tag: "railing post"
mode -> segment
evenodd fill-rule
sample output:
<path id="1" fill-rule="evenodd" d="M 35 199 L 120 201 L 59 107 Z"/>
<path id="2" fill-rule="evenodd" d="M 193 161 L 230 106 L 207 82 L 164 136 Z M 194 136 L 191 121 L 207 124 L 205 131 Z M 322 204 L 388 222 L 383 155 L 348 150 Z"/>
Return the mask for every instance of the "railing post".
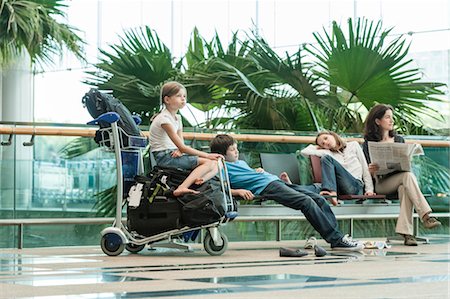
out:
<path id="1" fill-rule="evenodd" d="M 18 249 L 23 249 L 23 228 L 24 224 L 22 223 L 21 222 L 18 226 Z"/>
<path id="2" fill-rule="evenodd" d="M 277 223 L 276 238 L 277 241 L 281 241 L 281 219 L 278 219 L 276 223 Z"/>
<path id="3" fill-rule="evenodd" d="M 350 218 L 349 231 L 349 235 L 352 236 L 353 236 L 354 224 L 354 219 L 352 218 Z"/>

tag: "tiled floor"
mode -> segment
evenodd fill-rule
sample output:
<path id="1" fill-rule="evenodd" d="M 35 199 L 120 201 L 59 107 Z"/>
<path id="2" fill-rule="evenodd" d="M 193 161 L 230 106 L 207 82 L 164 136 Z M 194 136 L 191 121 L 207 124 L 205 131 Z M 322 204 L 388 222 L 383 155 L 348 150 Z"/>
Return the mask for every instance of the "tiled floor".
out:
<path id="1" fill-rule="evenodd" d="M 80 247 L 25 249 L 21 250 L 9 249 L 0 249 L 0 298 L 174 298 L 322 298 L 450 298 L 450 237 L 435 236 L 431 238 L 431 244 L 407 247 L 397 243 L 390 249 L 380 250 L 365 250 L 361 253 L 332 252 L 325 243 L 318 241 L 328 252 L 328 256 L 316 258 L 311 250 L 308 256 L 297 258 L 279 258 L 278 250 L 280 246 L 302 247 L 305 241 L 267 242 L 232 242 L 223 256 L 210 256 L 195 243 L 193 252 L 183 252 L 172 249 L 144 250 L 138 254 L 123 254 L 116 257 L 107 257 L 99 247 Z"/>

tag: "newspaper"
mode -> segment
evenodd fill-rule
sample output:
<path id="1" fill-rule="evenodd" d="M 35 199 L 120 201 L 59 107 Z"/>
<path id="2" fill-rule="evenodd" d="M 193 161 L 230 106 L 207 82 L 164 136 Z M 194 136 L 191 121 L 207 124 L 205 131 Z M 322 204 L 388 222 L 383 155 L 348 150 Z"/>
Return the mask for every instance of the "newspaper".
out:
<path id="1" fill-rule="evenodd" d="M 411 162 L 412 156 L 417 155 L 423 155 L 424 153 L 422 146 L 419 144 L 393 143 L 372 142 L 368 142 L 369 155 L 372 163 L 378 164 L 379 169 L 375 175 L 385 175 L 393 172 L 406 171 L 411 171 Z"/>

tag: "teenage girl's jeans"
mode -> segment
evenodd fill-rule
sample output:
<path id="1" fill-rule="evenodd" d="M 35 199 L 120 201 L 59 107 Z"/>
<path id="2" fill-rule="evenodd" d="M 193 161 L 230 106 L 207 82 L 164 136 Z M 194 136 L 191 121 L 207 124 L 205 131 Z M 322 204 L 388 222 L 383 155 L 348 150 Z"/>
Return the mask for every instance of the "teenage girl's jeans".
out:
<path id="1" fill-rule="evenodd" d="M 344 194 L 359 195 L 363 194 L 363 190 L 364 185 L 362 181 L 354 177 L 337 161 L 333 157 L 329 155 L 321 156 L 322 189 L 322 190 L 335 191 L 339 194 Z"/>
<path id="2" fill-rule="evenodd" d="M 333 244 L 341 240 L 343 234 L 339 231 L 336 218 L 327 201 L 323 197 L 316 193 L 309 191 L 298 185 L 288 184 L 280 180 L 277 180 L 270 183 L 261 193 L 261 195 L 268 199 L 273 200 L 283 205 L 296 210 L 301 210 L 307 219 L 314 228 L 328 243 Z"/>

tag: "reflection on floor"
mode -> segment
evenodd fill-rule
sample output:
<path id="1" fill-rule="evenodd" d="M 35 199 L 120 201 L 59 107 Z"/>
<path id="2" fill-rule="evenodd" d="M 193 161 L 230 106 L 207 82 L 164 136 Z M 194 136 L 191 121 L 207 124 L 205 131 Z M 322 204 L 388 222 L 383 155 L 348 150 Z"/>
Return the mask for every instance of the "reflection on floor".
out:
<path id="1" fill-rule="evenodd" d="M 273 297 L 292 298 L 450 298 L 450 275 L 449 271 L 450 251 L 450 238 L 446 236 L 433 236 L 430 244 L 410 248 L 398 243 L 391 248 L 352 253 L 330 251 L 326 243 L 319 243 L 328 250 L 328 255 L 318 258 L 310 250 L 309 255 L 299 258 L 278 257 L 278 248 L 282 246 L 302 248 L 305 241 L 266 242 L 232 242 L 223 256 L 210 256 L 194 243 L 194 252 L 184 252 L 171 249 L 145 250 L 138 254 L 123 254 L 116 257 L 108 257 L 97 247 L 42 248 L 17 250 L 13 249 L 0 249 L 0 298 L 153 298 L 157 297 L 206 298 L 269 298 Z"/>

